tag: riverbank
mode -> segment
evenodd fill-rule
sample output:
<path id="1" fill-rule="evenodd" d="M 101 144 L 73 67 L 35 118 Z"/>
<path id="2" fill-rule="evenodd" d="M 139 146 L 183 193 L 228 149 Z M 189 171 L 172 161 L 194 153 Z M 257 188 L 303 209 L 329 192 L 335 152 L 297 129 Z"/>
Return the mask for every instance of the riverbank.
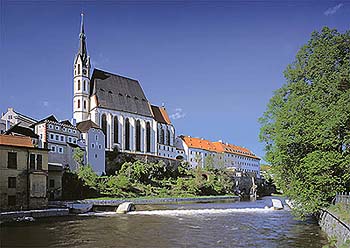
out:
<path id="1" fill-rule="evenodd" d="M 47 209 L 33 210 L 21 211 L 1 212 L 0 215 L 0 224 L 9 222 L 22 221 L 32 221 L 36 218 L 43 218 L 52 217 L 65 216 L 69 215 L 69 209 L 67 208 L 55 208 L 53 209 Z"/>
<path id="2" fill-rule="evenodd" d="M 339 216 L 336 212 L 331 209 L 321 209 L 321 213 L 319 219 L 319 224 L 321 228 L 328 236 L 330 240 L 330 242 L 334 242 L 334 246 L 343 248 L 350 247 L 350 224 L 342 220 L 341 216 Z"/>

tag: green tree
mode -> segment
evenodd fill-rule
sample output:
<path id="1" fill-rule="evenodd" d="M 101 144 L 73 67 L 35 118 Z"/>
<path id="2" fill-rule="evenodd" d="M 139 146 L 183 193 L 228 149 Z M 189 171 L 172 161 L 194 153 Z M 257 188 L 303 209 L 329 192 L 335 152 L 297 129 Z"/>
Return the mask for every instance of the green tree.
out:
<path id="1" fill-rule="evenodd" d="M 207 170 L 213 170 L 214 168 L 214 159 L 213 155 L 209 154 L 205 157 L 204 166 L 204 168 Z"/>
<path id="2" fill-rule="evenodd" d="M 83 166 L 84 164 L 84 150 L 80 149 L 82 148 L 77 147 L 75 149 L 74 147 L 73 154 L 73 160 L 77 163 L 78 167 Z"/>
<path id="3" fill-rule="evenodd" d="M 304 215 L 314 213 L 321 207 L 325 206 L 334 196 L 336 192 L 343 191 L 350 188 L 350 38 L 350 32 L 341 33 L 326 27 L 320 32 L 313 32 L 310 41 L 299 50 L 293 63 L 288 65 L 284 73 L 286 82 L 282 87 L 275 92 L 268 105 L 266 111 L 260 121 L 261 125 L 260 136 L 261 141 L 265 142 L 266 160 L 271 163 L 275 181 L 280 188 L 299 205 L 297 214 Z"/>

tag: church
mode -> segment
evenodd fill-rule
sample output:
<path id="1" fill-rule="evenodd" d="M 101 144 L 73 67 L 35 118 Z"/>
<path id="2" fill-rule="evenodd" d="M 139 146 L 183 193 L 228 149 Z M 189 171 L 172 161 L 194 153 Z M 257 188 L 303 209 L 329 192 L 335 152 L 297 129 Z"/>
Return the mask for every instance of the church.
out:
<path id="1" fill-rule="evenodd" d="M 116 149 L 121 152 L 164 157 L 172 159 L 176 159 L 175 136 L 175 130 L 164 107 L 155 106 L 150 103 L 144 93 L 140 84 L 137 80 L 122 76 L 95 68 L 91 73 L 91 67 L 90 58 L 87 52 L 86 37 L 84 29 L 84 20 L 82 15 L 79 39 L 79 49 L 74 60 L 74 75 L 73 118 L 77 124 L 89 120 L 98 125 L 102 130 L 105 135 L 105 148 L 107 152 Z"/>

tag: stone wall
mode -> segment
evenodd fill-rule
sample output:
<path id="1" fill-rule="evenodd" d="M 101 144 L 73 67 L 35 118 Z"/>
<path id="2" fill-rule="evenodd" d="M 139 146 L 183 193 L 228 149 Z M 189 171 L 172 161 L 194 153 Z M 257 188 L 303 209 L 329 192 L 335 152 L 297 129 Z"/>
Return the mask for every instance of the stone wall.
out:
<path id="1" fill-rule="evenodd" d="M 326 232 L 330 239 L 331 239 L 335 238 L 337 240 L 336 247 L 350 247 L 350 226 L 347 224 L 341 221 L 337 218 L 337 216 L 326 210 L 321 210 L 321 214 L 319 218 L 319 224 L 322 230 Z"/>

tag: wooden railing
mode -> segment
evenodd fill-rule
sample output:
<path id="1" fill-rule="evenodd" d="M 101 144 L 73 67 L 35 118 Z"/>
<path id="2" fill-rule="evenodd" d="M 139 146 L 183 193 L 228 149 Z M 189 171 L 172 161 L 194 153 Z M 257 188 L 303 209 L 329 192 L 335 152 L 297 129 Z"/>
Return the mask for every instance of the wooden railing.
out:
<path id="1" fill-rule="evenodd" d="M 343 193 L 337 193 L 335 199 L 335 203 L 342 203 L 349 204 L 350 206 L 350 192 L 347 192 Z"/>

